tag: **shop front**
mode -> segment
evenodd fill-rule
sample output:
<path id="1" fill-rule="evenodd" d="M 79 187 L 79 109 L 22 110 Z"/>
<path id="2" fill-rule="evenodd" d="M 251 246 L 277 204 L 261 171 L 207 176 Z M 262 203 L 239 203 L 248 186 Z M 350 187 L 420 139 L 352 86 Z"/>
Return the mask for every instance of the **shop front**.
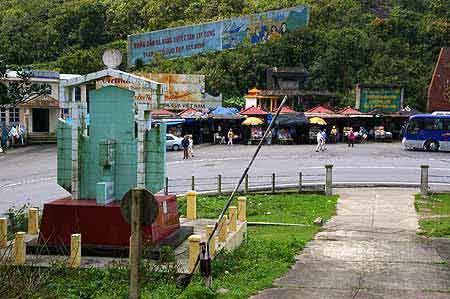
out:
<path id="1" fill-rule="evenodd" d="M 20 113 L 20 123 L 24 125 L 27 132 L 27 137 L 30 143 L 43 143 L 56 142 L 56 126 L 60 113 L 59 102 L 54 98 L 48 95 L 42 95 L 30 99 L 19 105 Z"/>

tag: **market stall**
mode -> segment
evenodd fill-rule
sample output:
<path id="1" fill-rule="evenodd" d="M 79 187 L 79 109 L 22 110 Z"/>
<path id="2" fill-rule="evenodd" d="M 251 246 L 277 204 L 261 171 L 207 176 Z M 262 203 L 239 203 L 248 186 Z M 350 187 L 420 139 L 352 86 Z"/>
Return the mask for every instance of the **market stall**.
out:
<path id="1" fill-rule="evenodd" d="M 305 135 L 308 131 L 307 126 L 309 122 L 306 116 L 302 113 L 287 113 L 285 114 L 280 114 L 277 119 L 275 123 L 275 129 L 273 135 L 278 143 L 283 144 L 295 144 L 302 143 L 306 139 Z"/>

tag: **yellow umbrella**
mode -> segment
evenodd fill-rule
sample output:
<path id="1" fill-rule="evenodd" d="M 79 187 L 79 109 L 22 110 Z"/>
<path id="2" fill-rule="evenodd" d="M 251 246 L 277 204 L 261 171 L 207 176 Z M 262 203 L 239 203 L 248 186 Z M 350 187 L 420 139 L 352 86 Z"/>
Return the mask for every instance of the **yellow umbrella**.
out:
<path id="1" fill-rule="evenodd" d="M 323 119 L 319 117 L 313 117 L 309 119 L 310 124 L 326 125 L 327 125 L 326 121 Z"/>
<path id="2" fill-rule="evenodd" d="M 262 125 L 263 123 L 264 122 L 260 119 L 255 117 L 249 117 L 245 120 L 244 120 L 242 124 L 245 125 L 253 126 Z"/>

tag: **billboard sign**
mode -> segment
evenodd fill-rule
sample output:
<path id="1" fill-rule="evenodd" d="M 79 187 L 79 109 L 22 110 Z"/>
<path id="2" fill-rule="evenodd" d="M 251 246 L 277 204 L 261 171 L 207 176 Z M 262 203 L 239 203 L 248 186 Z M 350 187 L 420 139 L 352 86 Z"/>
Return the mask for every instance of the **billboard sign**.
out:
<path id="1" fill-rule="evenodd" d="M 396 86 L 391 87 L 389 86 L 358 86 L 357 89 L 357 99 L 356 108 L 360 110 L 361 112 L 366 113 L 377 109 L 385 113 L 394 113 L 398 112 L 402 108 L 403 96 L 403 88 Z"/>
<path id="2" fill-rule="evenodd" d="M 309 8 L 304 6 L 298 6 L 296 7 L 273 11 L 220 21 L 189 26 L 179 27 L 139 34 L 131 35 L 128 38 L 128 65 L 134 65 L 139 60 L 145 64 L 150 63 L 155 54 L 159 53 L 168 58 L 174 58 L 185 57 L 203 53 L 235 48 L 247 42 L 254 44 L 270 41 L 274 41 L 287 32 L 305 28 L 309 21 Z"/>
<path id="3" fill-rule="evenodd" d="M 183 110 L 188 108 L 201 109 L 213 109 L 222 105 L 222 97 L 214 97 L 205 93 L 205 75 L 199 75 L 174 74 L 154 73 L 135 73 L 135 75 L 149 79 L 157 82 L 166 84 L 166 91 L 164 95 L 164 101 L 161 108 L 175 110 Z M 154 104 L 156 94 L 152 94 L 152 89 L 145 89 L 132 83 L 119 79 L 110 77 L 106 77 L 96 82 L 96 88 L 99 88 L 112 85 L 135 91 L 135 100 Z"/>

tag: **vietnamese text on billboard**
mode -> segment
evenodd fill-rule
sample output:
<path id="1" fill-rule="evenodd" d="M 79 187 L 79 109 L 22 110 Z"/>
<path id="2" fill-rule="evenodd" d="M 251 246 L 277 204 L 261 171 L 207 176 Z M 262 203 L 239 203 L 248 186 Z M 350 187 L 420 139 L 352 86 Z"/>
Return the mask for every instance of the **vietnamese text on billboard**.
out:
<path id="1" fill-rule="evenodd" d="M 184 57 L 207 52 L 218 51 L 235 48 L 246 42 L 253 44 L 261 43 L 278 39 L 287 32 L 305 28 L 309 21 L 309 8 L 304 6 L 300 6 L 281 10 L 273 11 L 236 18 L 221 21 L 190 26 L 180 27 L 145 33 L 133 35 L 130 35 L 128 39 L 128 63 L 133 66 L 138 59 L 145 64 L 149 63 L 157 53 L 161 54 L 165 57 L 170 58 Z"/>
<path id="2" fill-rule="evenodd" d="M 398 112 L 401 108 L 402 95 L 401 88 L 363 88 L 361 95 L 360 112 L 369 112 L 375 109 L 378 109 L 386 113 L 393 113 Z"/>

